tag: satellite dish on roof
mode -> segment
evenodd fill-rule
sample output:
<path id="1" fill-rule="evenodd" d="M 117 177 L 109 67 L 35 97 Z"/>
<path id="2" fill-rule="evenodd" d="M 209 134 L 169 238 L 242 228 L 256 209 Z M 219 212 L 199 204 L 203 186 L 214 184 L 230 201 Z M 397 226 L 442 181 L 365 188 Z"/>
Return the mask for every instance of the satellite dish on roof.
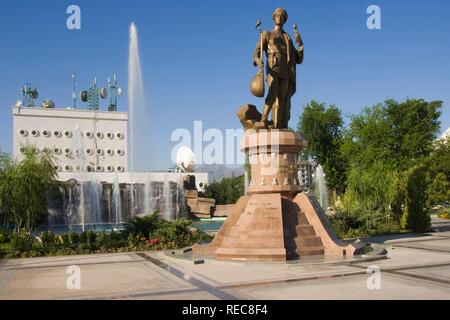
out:
<path id="1" fill-rule="evenodd" d="M 52 100 L 46 99 L 44 99 L 41 105 L 42 108 L 55 108 L 55 104 Z"/>
<path id="2" fill-rule="evenodd" d="M 100 89 L 100 95 L 102 99 L 106 99 L 107 97 L 107 89 L 104 87 Z"/>
<path id="3" fill-rule="evenodd" d="M 83 102 L 87 102 L 88 100 L 88 92 L 86 91 L 81 91 L 80 96 L 80 100 Z"/>
<path id="4" fill-rule="evenodd" d="M 176 156 L 176 160 L 178 169 L 182 172 L 193 172 L 194 170 L 196 160 L 195 156 L 193 152 L 190 148 L 186 146 L 182 146 L 178 151 Z"/>

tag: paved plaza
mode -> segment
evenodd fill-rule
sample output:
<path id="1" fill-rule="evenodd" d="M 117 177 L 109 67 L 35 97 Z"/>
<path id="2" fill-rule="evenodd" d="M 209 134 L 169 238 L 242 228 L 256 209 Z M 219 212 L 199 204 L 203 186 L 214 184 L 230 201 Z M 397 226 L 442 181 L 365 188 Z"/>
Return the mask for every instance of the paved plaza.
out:
<path id="1" fill-rule="evenodd" d="M 191 261 L 170 257 L 160 252 L 131 253 L 4 260 L 0 262 L 0 299 L 181 299 L 185 300 L 224 299 L 424 299 L 450 299 L 450 222 L 433 218 L 433 226 L 438 232 L 421 235 L 388 236 L 365 239 L 365 241 L 383 246 L 389 253 L 386 259 L 375 261 L 365 261 L 342 264 L 329 263 L 321 264 L 275 264 L 224 262 L 207 260 L 202 264 L 195 264 Z M 68 266 L 78 265 L 80 271 L 81 289 L 68 289 Z M 380 267 L 379 287 L 368 289 L 367 283 L 372 274 L 366 273 L 369 266 Z"/>

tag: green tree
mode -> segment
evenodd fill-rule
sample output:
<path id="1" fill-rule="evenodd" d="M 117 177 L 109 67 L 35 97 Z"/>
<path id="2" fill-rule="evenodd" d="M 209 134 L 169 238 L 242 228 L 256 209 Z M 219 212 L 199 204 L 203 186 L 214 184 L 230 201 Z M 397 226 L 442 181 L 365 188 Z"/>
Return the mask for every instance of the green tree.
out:
<path id="1" fill-rule="evenodd" d="M 407 175 L 406 196 L 404 213 L 402 219 L 402 226 L 404 229 L 411 230 L 415 232 L 423 232 L 429 230 L 431 223 L 431 219 L 429 213 L 427 194 L 427 187 L 426 180 L 427 168 L 422 165 L 414 167 L 408 171 Z"/>
<path id="2" fill-rule="evenodd" d="M 387 146 L 392 155 L 391 159 L 396 167 L 401 170 L 407 170 L 413 166 L 422 162 L 425 157 L 428 157 L 433 148 L 433 144 L 440 127 L 440 123 L 439 118 L 441 114 L 442 101 L 434 101 L 428 102 L 421 99 L 408 99 L 401 103 L 394 100 L 387 100 L 383 107 L 384 115 L 390 129 L 387 135 Z"/>
<path id="3" fill-rule="evenodd" d="M 427 193 L 428 193 L 428 200 L 430 205 L 438 205 L 450 202 L 450 184 L 447 178 L 444 173 L 440 172 L 429 182 Z"/>
<path id="4" fill-rule="evenodd" d="M 450 203 L 450 137 L 445 140 L 439 140 L 434 143 L 432 151 L 427 159 L 426 158 L 425 164 L 428 169 L 428 182 L 429 186 L 428 189 L 429 203 L 431 206 L 438 205 L 445 203 Z"/>
<path id="5" fill-rule="evenodd" d="M 326 107 L 325 103 L 321 103 L 313 100 L 305 106 L 297 127 L 298 131 L 302 133 L 305 138 L 308 142 L 307 149 L 303 152 L 306 159 L 310 156 L 314 157 L 322 165 L 327 178 L 327 183 L 329 187 L 335 190 L 338 194 L 342 194 L 345 190 L 347 177 L 348 164 L 341 152 L 343 125 L 343 121 L 341 111 L 337 107 L 333 105 Z"/>
<path id="6" fill-rule="evenodd" d="M 36 155 L 32 147 L 25 147 L 24 158 L 21 162 L 17 162 L 10 159 L 3 159 L 0 183 L 0 210 L 3 214 L 6 222 L 13 222 L 16 232 L 23 228 L 28 232 L 32 231 L 39 217 L 47 213 L 47 207 L 46 196 L 48 192 L 57 188 L 56 174 L 51 155 L 47 154 Z"/>
<path id="7" fill-rule="evenodd" d="M 390 204 L 395 200 L 397 181 L 398 177 L 396 173 L 388 169 L 380 160 L 373 163 L 372 167 L 362 168 L 354 166 L 350 171 L 348 181 L 348 187 L 343 202 L 348 210 L 352 210 L 377 211 L 385 213 L 389 212 Z"/>
<path id="8" fill-rule="evenodd" d="M 423 162 L 430 153 L 439 128 L 440 109 L 442 105 L 441 101 L 427 102 L 423 100 L 415 100 L 409 99 L 401 103 L 391 100 L 387 100 L 382 104 L 378 104 L 370 108 L 366 108 L 361 114 L 352 117 L 350 126 L 345 133 L 343 152 L 352 165 L 356 165 L 364 167 L 370 167 L 374 160 L 380 160 L 388 167 L 394 170 L 403 171 Z"/>
<path id="9" fill-rule="evenodd" d="M 233 204 L 237 202 L 240 197 L 244 195 L 244 176 L 225 178 L 219 182 L 214 182 L 209 185 L 205 186 L 205 197 L 216 199 L 216 204 L 220 205 Z"/>
<path id="10" fill-rule="evenodd" d="M 439 127 L 440 108 L 443 102 L 437 101 L 429 102 L 409 99 L 401 103 L 391 100 L 387 100 L 382 104 L 378 104 L 370 108 L 365 108 L 361 113 L 352 117 L 350 126 L 345 130 L 342 148 L 342 152 L 350 164 L 350 169 L 348 187 L 349 196 L 363 207 L 372 206 L 372 210 L 391 208 L 394 217 L 399 220 L 403 210 L 401 210 L 405 200 L 406 185 L 405 176 L 409 176 L 408 170 L 414 166 L 423 164 L 429 155 Z M 355 201 L 346 201 L 355 205 Z"/>

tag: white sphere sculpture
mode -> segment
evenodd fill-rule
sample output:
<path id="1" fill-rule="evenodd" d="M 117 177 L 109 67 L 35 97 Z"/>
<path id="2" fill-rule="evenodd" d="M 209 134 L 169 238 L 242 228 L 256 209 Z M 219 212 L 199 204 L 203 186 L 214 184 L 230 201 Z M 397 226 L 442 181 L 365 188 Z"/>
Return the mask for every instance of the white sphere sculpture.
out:
<path id="1" fill-rule="evenodd" d="M 189 147 L 183 146 L 178 150 L 176 157 L 177 166 L 180 171 L 185 172 L 193 172 L 194 170 L 196 160 L 195 156 L 193 152 Z"/>

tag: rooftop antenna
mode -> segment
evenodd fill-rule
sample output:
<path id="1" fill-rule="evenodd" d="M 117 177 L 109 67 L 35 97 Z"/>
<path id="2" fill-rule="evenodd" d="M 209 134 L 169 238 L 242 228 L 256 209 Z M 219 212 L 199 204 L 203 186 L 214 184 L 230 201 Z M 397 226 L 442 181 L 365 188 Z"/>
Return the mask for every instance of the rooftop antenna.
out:
<path id="1" fill-rule="evenodd" d="M 76 109 L 77 97 L 76 88 L 78 84 L 77 82 L 76 75 L 76 71 L 74 71 L 72 75 L 73 85 L 72 100 L 73 98 L 73 109 Z"/>
<path id="2" fill-rule="evenodd" d="M 88 109 L 91 110 L 98 110 L 99 108 L 99 93 L 100 95 L 99 89 L 97 86 L 97 78 L 95 77 L 94 76 L 93 85 L 92 87 L 88 89 Z"/>
<path id="3" fill-rule="evenodd" d="M 116 74 L 114 74 L 112 82 L 110 78 L 108 78 L 108 83 L 110 90 L 110 104 L 108 108 L 108 111 L 117 111 L 117 103 L 118 97 L 120 97 L 122 93 L 122 91 L 118 84 L 117 78 Z"/>
<path id="4" fill-rule="evenodd" d="M 95 76 L 94 78 L 92 87 L 86 90 L 81 91 L 80 94 L 80 100 L 83 102 L 87 102 L 88 104 L 88 110 L 99 110 L 99 100 L 100 98 L 105 99 L 107 98 L 107 90 L 105 87 L 101 88 L 97 88 L 97 79 Z"/>
<path id="5" fill-rule="evenodd" d="M 35 87 L 28 83 L 26 83 L 21 89 L 22 94 L 23 98 L 23 106 L 26 107 L 35 107 L 35 105 L 34 100 L 38 98 L 39 96 L 37 89 Z"/>

